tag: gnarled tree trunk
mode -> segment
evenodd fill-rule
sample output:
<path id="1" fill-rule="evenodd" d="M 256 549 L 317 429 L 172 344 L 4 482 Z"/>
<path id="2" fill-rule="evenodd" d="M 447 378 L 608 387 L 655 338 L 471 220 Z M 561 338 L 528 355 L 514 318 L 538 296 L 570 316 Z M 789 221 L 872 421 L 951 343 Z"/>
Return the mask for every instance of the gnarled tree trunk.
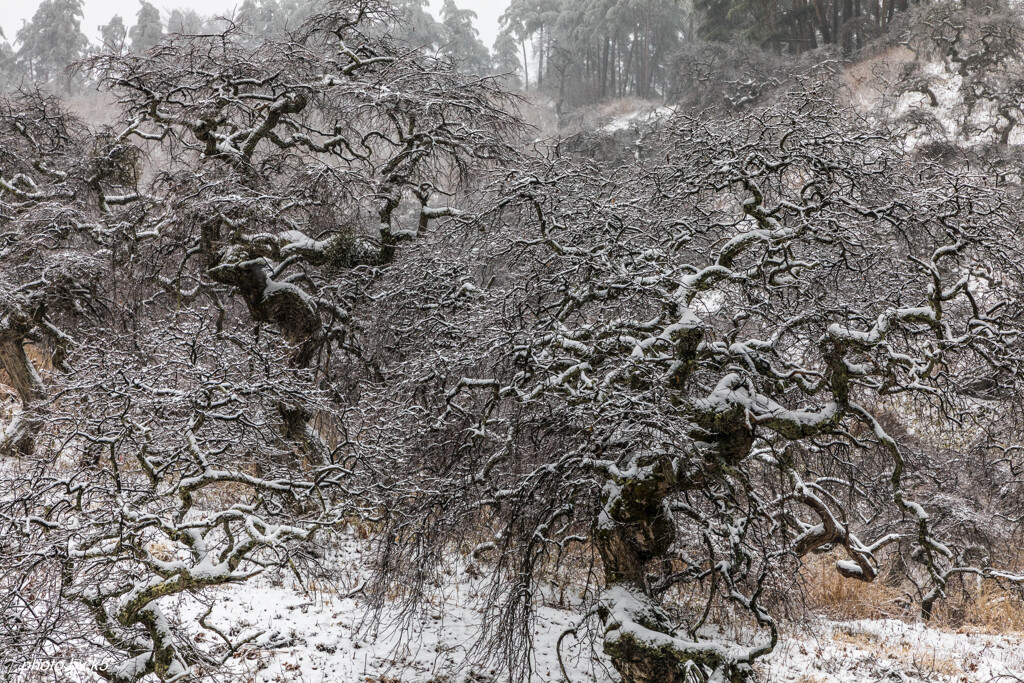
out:
<path id="1" fill-rule="evenodd" d="M 675 538 L 676 528 L 666 501 L 668 495 L 679 488 L 671 459 L 666 456 L 654 456 L 645 463 L 639 457 L 626 474 L 614 477 L 606 483 L 602 498 L 603 505 L 594 535 L 604 568 L 606 586 L 600 598 L 599 613 L 605 628 L 603 648 L 625 683 L 685 683 L 694 680 L 693 672 L 721 671 L 729 683 L 738 683 L 747 679 L 752 670 L 748 665 L 731 656 L 729 647 L 711 642 L 699 642 L 674 636 L 671 620 L 649 589 L 645 574 L 648 563 L 667 554 Z"/>
<path id="2" fill-rule="evenodd" d="M 15 307 L 8 306 L 0 323 L 0 364 L 6 373 L 8 382 L 16 392 L 22 403 L 22 409 L 14 413 L 10 421 L 0 432 L 0 454 L 12 450 L 29 453 L 35 448 L 35 436 L 42 422 L 39 411 L 43 408 L 38 404 L 46 397 L 45 387 L 24 348 L 25 339 L 31 329 L 31 321 Z"/>

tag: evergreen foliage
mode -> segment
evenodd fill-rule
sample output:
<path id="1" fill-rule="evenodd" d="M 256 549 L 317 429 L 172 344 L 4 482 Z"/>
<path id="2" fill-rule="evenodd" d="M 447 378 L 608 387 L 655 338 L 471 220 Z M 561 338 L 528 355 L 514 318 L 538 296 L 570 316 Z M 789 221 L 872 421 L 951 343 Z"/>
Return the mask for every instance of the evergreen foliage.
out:
<path id="1" fill-rule="evenodd" d="M 114 50 L 120 50 L 123 45 L 127 35 L 127 29 L 120 15 L 116 15 L 106 24 L 99 27 L 101 39 L 102 47 Z"/>
<path id="2" fill-rule="evenodd" d="M 46 84 L 59 79 L 66 81 L 63 71 L 68 64 L 84 56 L 89 43 L 81 29 L 83 0 L 43 0 L 32 19 L 18 31 L 16 39 L 20 47 L 16 54 L 16 66 L 25 77 L 38 84 Z"/>
<path id="3" fill-rule="evenodd" d="M 132 50 L 138 52 L 147 50 L 158 44 L 163 37 L 163 27 L 158 8 L 146 0 L 141 0 L 139 10 L 136 16 L 136 23 L 129 31 Z"/>

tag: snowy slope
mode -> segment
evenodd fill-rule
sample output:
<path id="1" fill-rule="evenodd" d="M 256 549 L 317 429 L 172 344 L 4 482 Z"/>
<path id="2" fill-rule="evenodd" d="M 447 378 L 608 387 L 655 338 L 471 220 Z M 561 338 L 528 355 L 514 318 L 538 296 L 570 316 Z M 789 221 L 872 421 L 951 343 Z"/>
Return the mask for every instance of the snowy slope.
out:
<path id="1" fill-rule="evenodd" d="M 348 538 L 329 557 L 337 585 L 302 585 L 292 574 L 266 574 L 244 584 L 214 588 L 204 594 L 203 600 L 214 605 L 207 621 L 237 642 L 250 641 L 231 656 L 217 680 L 251 683 L 472 683 L 501 682 L 509 678 L 500 665 L 477 666 L 471 649 L 480 633 L 481 615 L 473 606 L 487 579 L 473 579 L 453 562 L 453 575 L 462 578 L 438 590 L 432 601 L 415 615 L 391 612 L 374 621 L 358 588 L 366 573 L 362 542 Z M 1024 676 L 1024 635 L 995 635 L 949 632 L 891 620 L 844 622 L 822 621 L 785 625 L 781 644 L 760 666 L 760 679 L 768 683 L 858 683 L 864 681 L 889 681 L 953 683 L 1019 683 Z M 541 606 L 534 634 L 533 683 L 564 682 L 556 653 L 559 636 L 580 623 L 580 610 Z M 564 636 L 561 649 L 570 683 L 610 683 L 617 678 L 585 629 L 598 627 L 593 618 L 575 635 Z M 194 623 L 207 610 L 198 600 L 169 601 L 162 607 L 195 625 L 189 632 L 197 647 L 209 651 L 217 637 Z M 52 680 L 87 683 L 102 680 L 89 674 L 81 662 L 52 662 L 50 672 L 27 672 L 16 683 Z"/>
<path id="2" fill-rule="evenodd" d="M 248 674 L 243 679 L 258 682 L 304 681 L 311 683 L 350 681 L 441 683 L 445 681 L 501 681 L 506 678 L 499 669 L 480 670 L 463 667 L 467 649 L 479 631 L 479 615 L 451 594 L 448 605 L 414 626 L 411 639 L 403 644 L 400 628 L 386 622 L 375 627 L 365 622 L 363 606 L 356 599 L 340 599 L 327 593 L 317 598 L 305 596 L 292 585 L 276 587 L 256 584 L 224 590 L 219 610 L 249 626 L 269 630 L 260 647 L 253 647 L 235 661 L 235 670 Z M 1024 640 L 1019 637 L 947 632 L 890 620 L 874 620 L 843 623 L 825 622 L 790 627 L 781 644 L 762 667 L 761 676 L 765 682 L 856 683 L 863 681 L 924 681 L 980 683 L 1024 677 Z M 536 634 L 534 682 L 563 681 L 555 653 L 555 643 L 562 632 L 578 622 L 576 613 L 541 607 Z M 563 642 L 563 655 L 572 683 L 614 681 L 614 675 L 599 656 L 583 656 L 590 648 L 569 636 Z"/>

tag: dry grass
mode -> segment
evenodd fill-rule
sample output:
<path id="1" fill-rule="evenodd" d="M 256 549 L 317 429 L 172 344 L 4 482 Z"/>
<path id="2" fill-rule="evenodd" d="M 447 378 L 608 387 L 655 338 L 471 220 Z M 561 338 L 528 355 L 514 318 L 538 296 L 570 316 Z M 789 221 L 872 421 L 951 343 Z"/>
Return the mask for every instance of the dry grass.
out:
<path id="1" fill-rule="evenodd" d="M 960 596 L 954 595 L 948 600 L 937 605 L 935 620 L 937 626 L 956 630 L 963 633 L 1010 634 L 1024 634 L 1024 600 L 1021 595 L 1001 587 L 990 581 L 972 582 L 969 590 Z"/>
<path id="2" fill-rule="evenodd" d="M 836 560 L 841 558 L 837 553 L 806 558 L 799 574 L 804 588 L 805 604 L 810 611 L 838 620 L 851 620 L 889 618 L 911 621 L 917 620 L 919 604 L 911 598 L 911 586 L 894 586 L 879 580 L 867 583 L 840 576 L 834 566 Z M 1024 634 L 1024 600 L 1019 593 L 1000 587 L 992 582 L 969 579 L 965 584 L 950 587 L 948 598 L 937 603 L 931 626 L 948 630 L 994 634 Z"/>
<path id="3" fill-rule="evenodd" d="M 904 64 L 914 59 L 914 53 L 905 46 L 896 46 L 887 48 L 848 67 L 842 72 L 841 79 L 846 91 L 849 104 L 865 112 L 879 105 L 884 95 L 891 92 L 893 82 L 898 76 Z"/>
<path id="4" fill-rule="evenodd" d="M 937 648 L 926 646 L 901 638 L 887 638 L 874 633 L 857 631 L 853 629 L 837 628 L 832 635 L 831 641 L 845 652 L 847 646 L 866 653 L 871 653 L 879 660 L 885 659 L 897 662 L 906 670 L 914 670 L 928 674 L 928 679 L 937 676 L 947 679 L 957 679 L 965 673 L 964 666 L 969 668 L 969 664 L 941 654 Z"/>
<path id="5" fill-rule="evenodd" d="M 26 354 L 31 362 L 35 365 L 37 371 L 49 371 L 53 368 L 51 354 L 33 344 L 28 344 L 25 348 Z"/>
<path id="6" fill-rule="evenodd" d="M 842 558 L 835 553 L 805 558 L 799 577 L 805 589 L 805 603 L 812 612 L 823 614 L 835 619 L 847 619 L 908 618 L 912 616 L 909 601 L 904 593 L 894 587 L 879 581 L 868 583 L 843 577 L 835 569 L 835 561 Z"/>
<path id="7" fill-rule="evenodd" d="M 833 635 L 833 642 L 850 644 L 861 649 L 870 650 L 883 648 L 884 642 L 881 637 L 873 633 L 837 629 Z"/>

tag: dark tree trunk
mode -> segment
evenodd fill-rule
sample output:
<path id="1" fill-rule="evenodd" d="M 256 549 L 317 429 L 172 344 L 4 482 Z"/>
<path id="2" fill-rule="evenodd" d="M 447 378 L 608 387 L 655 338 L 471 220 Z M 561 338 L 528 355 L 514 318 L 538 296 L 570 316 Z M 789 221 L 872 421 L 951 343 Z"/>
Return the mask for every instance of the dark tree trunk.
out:
<path id="1" fill-rule="evenodd" d="M 827 13 L 827 4 L 824 8 L 822 5 L 822 0 L 813 0 L 815 12 L 822 34 L 822 39 L 825 44 L 831 44 L 832 40 L 829 19 Z"/>
<path id="2" fill-rule="evenodd" d="M 606 485 L 602 511 L 593 534 L 604 566 L 606 588 L 598 612 L 605 625 L 604 649 L 625 683 L 690 683 L 694 664 L 710 670 L 720 670 L 728 683 L 742 683 L 748 679 L 749 668 L 726 660 L 714 645 L 677 638 L 674 634 L 671 621 L 647 586 L 646 569 L 651 561 L 665 558 L 675 538 L 675 524 L 665 505 L 665 499 L 673 492 L 686 486 L 678 483 L 670 457 L 664 456 L 635 469 L 641 474 L 618 478 Z"/>
<path id="3" fill-rule="evenodd" d="M 16 391 L 23 405 L 22 412 L 14 416 L 11 423 L 4 428 L 0 442 L 0 450 L 14 449 L 23 453 L 31 453 L 35 447 L 35 436 L 42 424 L 41 412 L 44 408 L 38 404 L 46 398 L 46 392 L 41 380 L 24 348 L 24 337 L 11 330 L 5 330 L 5 334 L 0 334 L 0 364 L 6 372 L 9 383 Z"/>

